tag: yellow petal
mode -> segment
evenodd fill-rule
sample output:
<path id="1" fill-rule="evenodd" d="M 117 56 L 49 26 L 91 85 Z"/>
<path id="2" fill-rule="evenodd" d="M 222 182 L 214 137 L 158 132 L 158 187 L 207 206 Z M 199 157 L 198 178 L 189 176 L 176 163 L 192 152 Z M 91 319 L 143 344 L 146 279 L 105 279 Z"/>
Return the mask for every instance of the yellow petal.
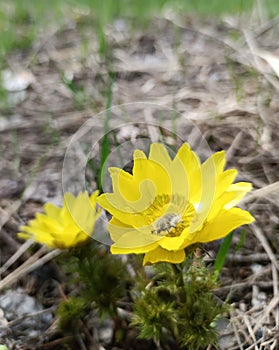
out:
<path id="1" fill-rule="evenodd" d="M 79 229 L 79 231 L 85 232 L 89 235 L 93 234 L 92 233 L 96 218 L 96 213 L 95 208 L 93 208 L 87 192 L 80 192 L 77 197 L 70 193 L 64 193 L 64 207 L 62 212 L 63 216 L 63 222 L 64 226 L 75 224 Z"/>
<path id="2" fill-rule="evenodd" d="M 148 230 L 144 231 L 145 230 L 135 230 L 131 229 L 131 231 L 125 233 L 115 242 L 111 248 L 111 251 L 115 254 L 120 254 L 120 251 L 124 251 L 125 254 L 130 253 L 144 253 L 153 249 L 158 246 L 157 240 L 158 242 L 162 237 L 154 234 L 150 234 Z M 117 249 L 118 253 L 115 253 Z"/>
<path id="3" fill-rule="evenodd" d="M 212 206 L 210 211 L 207 216 L 206 220 L 209 221 L 213 219 L 215 217 L 222 211 L 223 211 L 225 207 L 227 203 L 229 203 L 234 200 L 235 196 L 235 193 L 231 192 L 225 192 L 217 199 L 214 201 L 214 205 Z"/>
<path id="4" fill-rule="evenodd" d="M 198 157 L 187 144 L 182 145 L 173 161 L 164 145 L 157 143 L 151 145 L 148 159 L 142 151 L 136 150 L 134 154 L 134 167 L 131 175 L 118 168 L 110 168 L 113 186 L 113 193 L 103 194 L 97 198 L 98 203 L 111 213 L 113 217 L 108 226 L 109 232 L 114 243 L 111 248 L 113 254 L 146 253 L 144 264 L 166 261 L 177 263 L 183 261 L 185 257 L 184 248 L 194 243 L 211 241 L 223 237 L 236 227 L 254 221 L 249 213 L 237 208 L 232 208 L 248 189 L 246 185 L 233 186 L 233 182 L 237 173 L 235 169 L 224 171 L 226 159 L 224 151 L 215 153 L 201 165 Z M 179 236 L 173 237 L 155 234 L 154 228 L 159 222 L 159 218 L 163 218 L 167 214 L 174 214 L 178 217 L 183 217 L 185 230 L 181 233 L 177 227 L 173 228 Z M 191 209 L 191 218 L 185 217 L 189 204 Z M 186 223 L 191 226 L 186 228 Z"/>
<path id="5" fill-rule="evenodd" d="M 135 180 L 140 187 L 140 191 L 143 196 L 151 194 L 150 195 L 154 196 L 154 194 L 158 195 L 163 194 L 171 194 L 172 185 L 172 181 L 170 175 L 164 167 L 164 166 L 156 162 L 157 161 L 142 159 L 143 158 L 134 160 L 134 168 L 133 172 Z"/>
<path id="6" fill-rule="evenodd" d="M 119 202 L 114 204 L 118 207 L 124 205 L 132 209 L 132 212 L 139 212 L 145 210 L 150 204 L 150 199 L 156 195 L 154 187 L 153 195 L 149 196 L 144 195 L 143 190 L 143 182 L 141 183 L 137 182 L 132 175 L 118 168 L 110 168 L 110 173 L 112 180 L 115 199 Z M 148 194 L 150 192 L 150 188 L 149 190 Z"/>
<path id="7" fill-rule="evenodd" d="M 178 264 L 184 261 L 185 257 L 185 253 L 183 249 L 182 250 L 174 251 L 168 251 L 160 247 L 157 248 L 145 254 L 144 258 L 143 265 L 147 265 L 154 264 L 160 262 L 167 262 L 175 264 Z"/>
<path id="8" fill-rule="evenodd" d="M 239 183 L 231 184 L 227 190 L 227 191 L 238 192 L 242 192 L 246 193 L 252 190 L 253 186 L 252 187 L 252 183 L 246 182 L 237 182 Z"/>
<path id="9" fill-rule="evenodd" d="M 110 221 L 108 224 L 108 230 L 110 234 L 112 240 L 115 242 L 120 239 L 121 236 L 127 232 L 131 231 L 132 227 L 131 226 L 124 223 L 119 220 L 114 216 Z"/>
<path id="10" fill-rule="evenodd" d="M 99 191 L 97 190 L 93 192 L 89 198 L 92 208 L 94 208 L 95 210 L 96 206 L 96 198 L 98 197 L 99 193 Z"/>
<path id="11" fill-rule="evenodd" d="M 234 207 L 245 195 L 248 192 L 252 189 L 252 184 L 251 184 L 247 182 L 239 182 L 235 184 L 231 184 L 227 189 L 218 199 L 214 201 L 214 206 L 212 207 L 207 219 L 209 221 L 215 217 L 220 211 L 225 210 L 223 209 L 228 210 Z"/>
<path id="12" fill-rule="evenodd" d="M 188 187 L 186 197 L 189 197 L 191 202 L 194 203 L 199 201 L 202 187 L 201 184 L 202 177 L 201 174 L 201 166 L 200 161 L 197 155 L 193 152 L 188 144 L 184 143 L 180 148 L 177 153 L 173 161 L 174 174 L 181 174 L 182 179 L 178 179 L 181 183 Z M 183 171 L 181 170 L 181 166 L 183 167 Z M 183 179 L 184 174 L 185 178 Z"/>
<path id="13" fill-rule="evenodd" d="M 230 201 L 226 203 L 225 208 L 227 210 L 228 210 L 236 205 L 246 194 L 252 190 L 252 184 L 247 182 L 238 182 L 240 183 L 232 184 L 231 184 L 227 190 L 227 193 L 232 193 L 234 194 L 234 198 Z"/>
<path id="14" fill-rule="evenodd" d="M 191 240 L 188 245 L 199 242 L 203 243 L 204 242 L 208 242 L 219 239 L 224 237 L 236 228 L 242 225 L 251 223 L 255 220 L 250 213 L 246 211 L 239 208 L 233 208 L 228 211 L 224 210 L 219 213 L 219 215 L 212 220 L 208 222 L 206 222 L 202 230 L 193 235 Z"/>
<path id="15" fill-rule="evenodd" d="M 19 232 L 17 235 L 18 237 L 23 239 L 27 239 L 31 238 L 35 240 L 36 242 L 45 244 L 46 245 L 51 248 L 54 248 L 53 241 L 53 236 L 50 234 L 46 232 L 37 229 L 34 233 L 28 226 L 22 226 L 21 229 L 25 231 L 23 232 Z"/>
<path id="16" fill-rule="evenodd" d="M 236 174 L 236 170 L 230 170 L 223 172 L 225 164 L 225 151 L 221 151 L 216 153 L 211 156 L 201 165 L 202 175 L 202 191 L 201 195 L 200 200 L 196 207 L 197 213 L 195 220 L 193 220 L 190 226 L 190 232 L 192 233 L 200 229 L 207 217 L 214 207 L 214 202 L 217 197 L 226 190 L 233 180 Z"/>
<path id="17" fill-rule="evenodd" d="M 157 143 L 152 143 L 150 147 L 149 159 L 154 161 L 158 163 L 163 166 L 163 168 L 167 171 L 169 171 L 169 167 L 171 166 L 172 161 L 170 157 L 168 152 L 163 144 Z"/>
<path id="18" fill-rule="evenodd" d="M 216 189 L 215 198 L 218 198 L 221 194 L 225 192 L 235 179 L 237 174 L 237 170 L 235 169 L 229 169 L 222 173 L 217 179 Z"/>
<path id="19" fill-rule="evenodd" d="M 147 222 L 147 219 L 141 215 L 141 211 L 137 214 L 137 209 L 132 207 L 129 202 L 121 202 L 119 198 L 115 194 L 108 193 L 100 195 L 97 199 L 97 203 L 106 210 L 117 219 L 122 222 L 132 227 L 139 227 L 146 226 Z"/>
<path id="20" fill-rule="evenodd" d="M 153 196 L 154 194 L 154 188 L 156 194 L 171 193 L 172 180 L 170 177 L 169 171 L 171 160 L 165 147 L 161 144 L 156 143 L 151 145 L 150 150 L 149 159 L 147 159 L 144 153 L 138 150 L 134 151 L 134 160 L 133 175 L 136 182 L 140 185 L 142 185 L 141 192 L 144 195 L 148 194 L 149 190 Z"/>
<path id="21" fill-rule="evenodd" d="M 114 167 L 110 167 L 109 170 L 110 175 L 112 180 L 112 183 L 113 191 L 119 193 L 119 195 L 123 197 L 124 200 L 133 201 L 137 201 L 140 196 L 139 188 L 136 187 L 136 183 L 133 180 L 133 176 L 127 172 L 119 168 Z"/>
<path id="22" fill-rule="evenodd" d="M 214 198 L 211 198 L 211 202 L 208 201 L 206 205 L 202 209 L 206 211 L 206 219 L 209 220 L 214 216 L 216 216 L 219 211 L 222 210 L 226 203 L 233 200 L 234 198 L 234 194 L 230 194 L 226 193 L 227 190 L 231 184 L 234 180 L 238 172 L 234 169 L 229 169 L 218 176 L 216 180 L 216 184 Z"/>
<path id="23" fill-rule="evenodd" d="M 100 215 L 100 211 L 96 214 L 96 204 L 95 200 L 98 194 L 98 190 L 89 197 L 87 192 L 82 192 L 76 197 L 69 193 L 65 193 L 64 198 L 64 204 L 62 208 L 58 208 L 50 203 L 45 204 L 45 214 L 38 213 L 34 220 L 30 220 L 26 226 L 22 226 L 21 231 L 18 236 L 25 239 L 31 237 L 36 241 L 44 244 L 52 248 L 59 247 L 67 248 L 81 242 L 85 241 L 91 236 L 97 216 Z"/>
<path id="24" fill-rule="evenodd" d="M 231 184 L 224 193 L 215 200 L 207 219 L 209 221 L 212 219 L 223 209 L 228 210 L 235 206 L 245 195 L 248 192 L 252 189 L 252 185 L 250 183 L 242 182 L 241 183 Z"/>
<path id="25" fill-rule="evenodd" d="M 136 161 L 137 159 L 144 160 L 148 162 L 149 166 L 154 168 L 150 173 L 154 173 L 159 175 L 158 178 L 161 178 L 163 180 L 162 176 L 158 174 L 158 170 L 162 172 L 165 178 L 163 186 L 160 186 L 158 181 L 156 181 L 156 194 L 162 194 L 162 187 L 164 192 L 170 195 L 177 194 L 181 194 L 187 198 L 188 198 L 188 187 L 187 175 L 181 161 L 174 163 L 164 145 L 159 143 L 155 143 L 150 146 L 149 160 L 147 160 L 141 153 L 137 153 L 137 157 L 134 157 L 135 163 L 133 173 L 137 174 L 143 170 L 146 166 L 144 162 Z M 153 179 L 146 172 L 145 176 L 150 179 Z M 142 194 L 148 195 L 148 191 Z M 157 164 L 157 167 L 154 165 Z M 167 177 L 164 175 L 167 174 Z"/>
<path id="26" fill-rule="evenodd" d="M 44 205 L 44 209 L 47 216 L 51 217 L 56 220 L 59 221 L 60 221 L 60 216 L 61 208 L 56 207 L 56 206 L 51 203 L 47 203 Z"/>
<path id="27" fill-rule="evenodd" d="M 219 151 L 221 152 L 217 152 L 210 156 L 201 166 L 203 174 L 205 177 L 213 173 L 215 177 L 223 172 L 226 161 L 226 155 L 225 151 Z"/>
<path id="28" fill-rule="evenodd" d="M 84 232 L 80 231 L 78 234 L 74 235 L 71 241 L 69 241 L 68 247 L 74 246 L 78 245 L 78 244 L 88 240 L 91 237 L 89 236 Z"/>
<path id="29" fill-rule="evenodd" d="M 151 144 L 150 150 L 149 159 L 160 164 L 167 173 L 169 177 L 169 180 L 171 184 L 171 188 L 169 194 L 172 195 L 182 195 L 187 201 L 189 194 L 189 184 L 188 177 L 183 164 L 178 157 L 175 162 L 171 158 L 165 146 L 162 144 L 154 143 L 156 144 Z"/>
<path id="30" fill-rule="evenodd" d="M 50 233 L 48 234 L 53 233 L 55 234 L 60 232 L 61 231 L 61 227 L 59 223 L 60 222 L 58 222 L 52 218 L 40 213 L 36 213 L 36 218 L 30 221 L 29 220 L 28 226 L 25 226 L 26 230 L 28 228 L 33 230 L 31 231 L 35 232 L 36 230 L 40 230 Z"/>
<path id="31" fill-rule="evenodd" d="M 135 162 L 136 159 L 146 159 L 146 156 L 144 152 L 140 150 L 135 150 L 134 153 L 133 157 Z"/>
<path id="32" fill-rule="evenodd" d="M 184 235 L 181 235 L 177 237 L 164 237 L 159 243 L 160 247 L 169 251 L 176 251 L 180 249 L 183 244 L 185 238 Z"/>

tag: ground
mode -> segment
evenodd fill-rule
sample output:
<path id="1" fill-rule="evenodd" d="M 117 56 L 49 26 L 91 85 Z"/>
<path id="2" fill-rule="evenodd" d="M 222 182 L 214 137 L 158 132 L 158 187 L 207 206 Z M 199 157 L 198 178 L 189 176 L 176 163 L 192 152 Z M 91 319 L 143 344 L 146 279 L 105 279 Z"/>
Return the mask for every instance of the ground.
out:
<path id="1" fill-rule="evenodd" d="M 81 14 L 48 32 L 41 32 L 32 48 L 14 51 L 9 54 L 2 83 L 7 99 L 1 110 L 0 124 L 1 144 L 0 191 L 1 231 L 0 238 L 1 276 L 0 293 L 17 293 L 23 298 L 31 297 L 30 303 L 40 303 L 30 313 L 42 313 L 45 317 L 34 335 L 30 335 L 30 328 L 36 328 L 33 323 L 23 326 L 29 328 L 28 333 L 19 326 L 28 316 L 0 314 L 0 343 L 7 344 L 10 349 L 61 349 L 63 342 L 73 342 L 70 336 L 58 332 L 53 314 L 62 295 L 63 281 L 54 263 L 39 268 L 31 273 L 25 272 L 3 285 L 2 281 L 31 257 L 30 248 L 16 237 L 19 226 L 31 219 L 37 211 L 41 211 L 45 202 L 61 203 L 63 190 L 77 192 L 82 187 L 78 174 L 88 156 L 97 164 L 95 170 L 85 169 L 86 186 L 90 191 L 96 187 L 96 177 L 92 176 L 100 161 L 99 153 L 104 133 L 110 129 L 115 148 L 119 145 L 126 165 L 129 161 L 134 148 L 147 147 L 148 142 L 163 140 L 172 147 L 188 141 L 204 159 L 211 151 L 227 150 L 227 168 L 234 167 L 239 170 L 238 180 L 253 182 L 254 191 L 240 205 L 255 215 L 256 223 L 236 232 L 220 278 L 220 288 L 215 291 L 217 297 L 224 299 L 228 297 L 233 304 L 229 320 L 220 323 L 220 349 L 279 349 L 278 249 L 279 243 L 279 198 L 278 194 L 279 160 L 278 36 L 278 24 L 268 20 L 264 22 L 255 17 L 226 16 L 216 20 L 178 15 L 170 11 L 147 24 L 135 29 L 129 19 L 118 19 L 106 27 L 107 51 L 100 54 L 98 37 L 91 25 L 89 16 Z M 101 333 L 102 326 L 86 324 L 87 332 L 82 329 L 78 347 L 82 349 L 101 349 L 101 344 L 107 349 L 119 349 L 99 335 L 97 343 L 93 341 L 93 328 Z M 209 264 L 214 261 L 220 242 L 205 246 L 205 259 Z M 157 348 L 139 341 L 132 345 L 123 345 L 123 349 Z M 112 164 L 119 158 L 114 152 L 107 163 Z M 41 255 L 48 253 L 33 246 Z M 66 150 L 71 151 L 63 164 Z M 114 105 L 109 114 L 103 111 Z M 11 301 L 17 297 L 10 294 Z M 104 330 L 110 331 L 110 324 Z M 91 344 L 87 333 L 91 334 Z"/>

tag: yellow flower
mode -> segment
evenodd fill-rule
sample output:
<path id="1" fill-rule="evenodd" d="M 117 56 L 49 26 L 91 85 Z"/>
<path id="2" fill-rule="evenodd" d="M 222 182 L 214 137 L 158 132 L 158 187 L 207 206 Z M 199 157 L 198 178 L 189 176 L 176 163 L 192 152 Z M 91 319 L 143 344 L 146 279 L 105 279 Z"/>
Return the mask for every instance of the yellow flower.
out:
<path id="1" fill-rule="evenodd" d="M 254 218 L 246 211 L 234 207 L 245 194 L 251 190 L 251 184 L 246 182 L 233 183 L 238 171 L 234 169 L 224 171 L 225 161 L 225 151 L 215 153 L 202 164 L 197 156 L 185 142 L 172 160 L 163 144 L 155 143 L 150 146 L 149 158 L 140 150 L 134 151 L 134 164 L 132 174 L 115 167 L 109 169 L 112 180 L 113 193 L 103 194 L 97 198 L 97 202 L 113 215 L 107 227 L 114 243 L 111 247 L 111 252 L 115 254 L 144 253 L 144 265 L 156 263 L 162 261 L 173 263 L 181 263 L 185 258 L 185 248 L 193 244 L 207 242 L 222 238 L 239 226 L 253 222 Z"/>
<path id="2" fill-rule="evenodd" d="M 19 238 L 27 239 L 31 238 L 38 242 L 46 245 L 51 248 L 55 248 L 66 249 L 77 245 L 87 240 L 92 235 L 96 219 L 101 213 L 96 211 L 96 197 L 100 194 L 96 191 L 89 197 L 87 192 L 80 192 L 78 196 L 76 197 L 70 193 L 65 193 L 63 207 L 59 208 L 49 202 L 44 205 L 45 214 L 37 213 L 34 220 L 29 221 L 28 226 L 21 226 L 19 230 L 23 231 L 17 234 Z"/>

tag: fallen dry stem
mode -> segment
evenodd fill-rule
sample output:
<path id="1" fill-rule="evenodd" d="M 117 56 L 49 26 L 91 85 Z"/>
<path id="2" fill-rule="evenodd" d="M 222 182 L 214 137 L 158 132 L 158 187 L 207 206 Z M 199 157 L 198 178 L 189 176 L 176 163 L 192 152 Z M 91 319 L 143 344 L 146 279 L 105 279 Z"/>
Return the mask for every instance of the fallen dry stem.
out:
<path id="1" fill-rule="evenodd" d="M 249 194 L 244 198 L 241 200 L 239 204 L 240 206 L 245 205 L 251 202 L 261 198 L 266 198 L 268 195 L 276 193 L 279 193 L 279 181 L 276 182 L 254 191 L 250 194 Z"/>
<path id="2" fill-rule="evenodd" d="M 43 247 L 40 249 L 26 261 L 20 266 L 6 277 L 0 282 L 0 291 L 4 288 L 8 287 L 10 285 L 16 281 L 20 278 L 34 270 L 40 267 L 57 256 L 61 253 L 61 250 L 57 249 L 51 251 L 45 255 L 41 257 L 39 256 L 44 253 L 45 253 L 47 248 Z"/>
<path id="3" fill-rule="evenodd" d="M 266 238 L 263 234 L 261 230 L 255 224 L 251 224 L 252 231 L 256 234 L 255 235 L 262 245 L 265 250 L 271 261 L 274 265 L 279 272 L 279 265 L 278 261 L 269 244 Z"/>
<path id="4" fill-rule="evenodd" d="M 34 243 L 35 242 L 31 239 L 29 239 L 20 246 L 17 250 L 5 263 L 0 269 L 0 276 L 12 265 L 26 252 L 26 250 L 30 248 Z"/>
<path id="5" fill-rule="evenodd" d="M 259 319 L 256 323 L 254 327 L 253 328 L 254 333 L 261 327 L 269 313 L 277 307 L 279 303 L 279 295 L 275 295 L 268 305 L 264 310 Z"/>

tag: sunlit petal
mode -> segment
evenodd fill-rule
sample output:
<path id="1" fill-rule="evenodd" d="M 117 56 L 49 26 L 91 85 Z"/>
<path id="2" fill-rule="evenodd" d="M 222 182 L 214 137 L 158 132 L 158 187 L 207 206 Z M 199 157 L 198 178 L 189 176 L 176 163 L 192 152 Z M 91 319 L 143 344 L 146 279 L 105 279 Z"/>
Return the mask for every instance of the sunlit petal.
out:
<path id="1" fill-rule="evenodd" d="M 50 203 L 44 205 L 45 213 L 37 213 L 35 219 L 29 221 L 28 225 L 23 226 L 19 229 L 22 231 L 18 233 L 18 237 L 24 239 L 32 238 L 39 243 L 44 244 L 51 248 L 57 248 L 64 249 L 72 247 L 84 242 L 89 239 L 93 231 L 96 219 L 100 215 L 100 211 L 96 211 L 96 198 L 98 194 L 97 191 L 89 197 L 87 192 L 82 192 L 76 197 L 69 193 L 65 193 L 64 198 L 64 202 L 62 208 L 58 208 Z"/>
<path id="2" fill-rule="evenodd" d="M 144 257 L 143 264 L 144 265 L 148 265 L 157 263 L 162 261 L 171 263 L 176 264 L 182 263 L 184 261 L 185 257 L 185 252 L 183 249 L 175 251 L 169 251 L 164 249 L 160 247 L 146 253 Z"/>
<path id="3" fill-rule="evenodd" d="M 224 151 L 215 153 L 202 164 L 197 155 L 193 152 L 188 144 L 183 144 L 173 159 L 170 156 L 164 145 L 155 143 L 151 145 L 148 158 L 141 150 L 134 151 L 134 166 L 131 175 L 115 167 L 111 172 L 113 187 L 113 193 L 104 194 L 98 197 L 97 202 L 111 213 L 112 218 L 107 227 L 114 243 L 111 248 L 111 252 L 115 254 L 145 254 L 143 265 L 156 263 L 162 261 L 173 263 L 181 263 L 185 258 L 184 248 L 195 243 L 202 243 L 221 238 L 240 225 L 247 224 L 255 219 L 246 211 L 233 207 L 251 189 L 251 185 L 246 183 L 232 184 L 238 172 L 234 169 L 224 170 L 226 160 Z"/>
<path id="4" fill-rule="evenodd" d="M 224 210 L 216 217 L 212 220 L 206 223 L 201 231 L 197 232 L 193 236 L 192 240 L 189 244 L 200 242 L 208 242 L 222 238 L 232 231 L 236 228 L 245 224 L 251 224 L 254 220 L 250 213 L 239 208 L 233 208 L 229 210 Z"/>

